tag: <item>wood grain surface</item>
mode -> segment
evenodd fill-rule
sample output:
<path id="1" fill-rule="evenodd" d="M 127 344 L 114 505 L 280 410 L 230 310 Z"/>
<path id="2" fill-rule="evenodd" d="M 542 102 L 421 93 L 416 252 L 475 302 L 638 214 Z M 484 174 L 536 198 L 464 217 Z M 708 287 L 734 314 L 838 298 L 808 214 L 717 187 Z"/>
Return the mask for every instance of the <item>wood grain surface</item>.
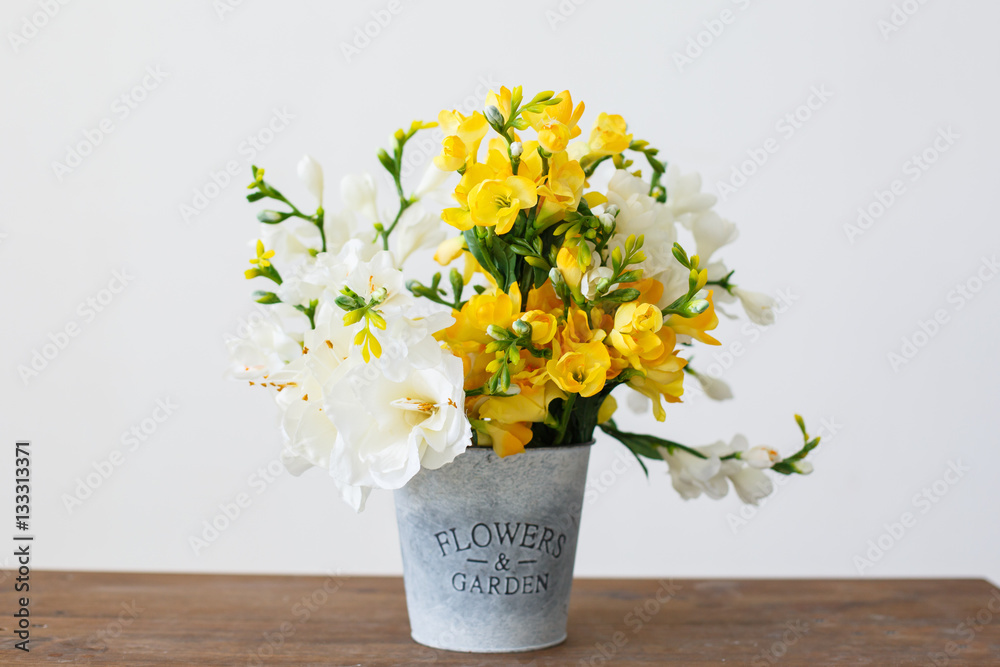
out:
<path id="1" fill-rule="evenodd" d="M 114 573 L 31 572 L 31 653 L 15 650 L 13 615 L 17 605 L 10 573 L 0 573 L 0 665 L 43 664 L 128 665 L 504 665 L 1000 665 L 1000 590 L 981 580 L 576 580 L 571 604 L 569 638 L 562 646 L 528 654 L 486 655 L 453 653 L 420 646 L 410 640 L 402 582 L 400 578 L 197 575 Z"/>

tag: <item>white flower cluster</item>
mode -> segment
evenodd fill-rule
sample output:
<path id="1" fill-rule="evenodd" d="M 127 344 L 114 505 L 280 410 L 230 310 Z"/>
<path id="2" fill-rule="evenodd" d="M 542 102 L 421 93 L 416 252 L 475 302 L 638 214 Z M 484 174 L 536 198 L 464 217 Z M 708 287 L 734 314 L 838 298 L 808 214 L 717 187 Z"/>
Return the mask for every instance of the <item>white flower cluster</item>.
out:
<path id="1" fill-rule="evenodd" d="M 761 446 L 747 449 L 748 443 L 744 436 L 738 434 L 730 444 L 719 442 L 695 449 L 706 458 L 676 448 L 672 454 L 663 447 L 661 454 L 668 465 L 672 483 L 676 491 L 686 500 L 697 498 L 703 493 L 715 500 L 727 496 L 730 482 L 742 501 L 754 505 L 774 491 L 772 483 L 762 470 L 770 468 L 781 459 L 773 449 Z M 739 458 L 723 458 L 734 454 Z"/>
<path id="2" fill-rule="evenodd" d="M 616 232 L 609 246 L 621 246 L 630 235 L 643 235 L 646 261 L 637 266 L 644 268 L 644 277 L 657 279 L 665 288 L 659 307 L 665 307 L 687 291 L 688 272 L 672 258 L 672 247 L 683 229 L 693 238 L 702 265 L 707 269 L 709 281 L 721 280 L 730 273 L 722 260 L 714 259 L 717 251 L 736 240 L 739 234 L 735 224 L 719 216 L 713 209 L 717 196 L 701 191 L 701 176 L 696 173 L 682 174 L 677 166 L 669 165 L 664 175 L 663 186 L 667 194 L 665 202 L 661 203 L 649 195 L 649 183 L 623 170 L 616 170 L 607 187 L 608 206 L 604 209 L 616 212 Z M 729 304 L 738 300 L 749 318 L 757 324 L 768 325 L 774 322 L 774 302 L 770 297 L 733 286 L 732 291 L 716 288 L 713 293 L 716 303 Z M 595 284 L 601 277 L 611 277 L 608 267 L 593 266 L 585 277 L 585 285 Z"/>
<path id="3" fill-rule="evenodd" d="M 262 225 L 266 247 L 276 250 L 272 261 L 282 268 L 283 279 L 276 292 L 282 303 L 271 306 L 271 316 L 254 325 L 245 337 L 228 340 L 233 376 L 270 389 L 281 411 L 284 441 L 283 462 L 296 475 L 314 466 L 329 471 L 346 502 L 361 512 L 371 488 L 400 489 L 423 467 L 436 469 L 451 461 L 471 443 L 471 428 L 464 412 L 464 372 L 461 360 L 443 350 L 433 335 L 455 321 L 447 308 L 416 300 L 405 288 L 400 265 L 413 250 L 436 245 L 443 237 L 438 220 L 417 203 L 409 206 L 400 218 L 389 249 L 382 250 L 371 230 L 379 218 L 372 177 L 345 177 L 340 191 L 348 210 L 325 217 L 326 253 L 315 252 L 322 242 L 317 227 L 301 220 L 289 220 L 280 225 Z M 374 320 L 363 317 L 345 321 L 345 311 L 336 301 L 345 286 L 372 310 Z M 322 206 L 323 173 L 315 162 L 305 157 L 299 167 L 299 175 Z M 357 337 L 373 335 L 382 352 L 366 361 Z M 314 326 L 294 306 L 315 303 Z"/>

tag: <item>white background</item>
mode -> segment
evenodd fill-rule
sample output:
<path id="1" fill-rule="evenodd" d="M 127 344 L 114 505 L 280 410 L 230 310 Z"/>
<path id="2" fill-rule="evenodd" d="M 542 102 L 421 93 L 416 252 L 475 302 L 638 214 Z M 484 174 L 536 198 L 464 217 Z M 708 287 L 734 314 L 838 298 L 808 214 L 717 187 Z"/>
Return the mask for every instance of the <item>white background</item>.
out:
<path id="1" fill-rule="evenodd" d="M 787 482 L 756 514 L 741 514 L 737 498 L 683 502 L 660 466 L 648 479 L 618 444 L 602 437 L 591 461 L 592 500 L 585 508 L 577 574 L 620 576 L 986 576 L 1000 580 L 1000 523 L 996 520 L 1000 278 L 976 283 L 977 272 L 1000 251 L 996 208 L 998 125 L 999 5 L 975 0 L 924 3 L 896 32 L 879 31 L 894 11 L 891 0 L 704 2 L 407 2 L 363 49 L 346 56 L 343 47 L 387 4 L 245 1 L 226 13 L 207 0 L 69 2 L 34 33 L 24 24 L 40 11 L 37 0 L 8 0 L 2 10 L 0 145 L 2 316 L 0 516 L 12 514 L 13 438 L 33 440 L 33 527 L 38 568 L 116 570 L 399 573 L 400 563 L 391 494 L 375 493 L 365 514 L 354 515 L 321 472 L 261 483 L 258 475 L 280 452 L 275 410 L 267 396 L 223 377 L 227 361 L 223 342 L 254 310 L 244 278 L 256 208 L 243 201 L 251 168 L 240 144 L 266 127 L 276 108 L 295 116 L 256 157 L 273 183 L 300 202 L 307 195 L 295 176 L 296 160 L 307 151 L 325 166 L 329 209 L 337 208 L 339 175 L 380 169 L 373 153 L 397 127 L 464 104 L 486 82 L 535 90 L 568 88 L 587 104 L 586 129 L 600 110 L 625 115 L 633 132 L 663 149 L 662 157 L 702 173 L 711 192 L 771 137 L 780 148 L 718 210 L 741 226 L 741 239 L 722 254 L 749 288 L 792 295 L 776 326 L 760 332 L 724 324 L 721 351 L 701 350 L 700 365 L 718 364 L 738 399 L 720 405 L 698 397 L 670 408 L 667 423 L 622 414 L 622 423 L 697 446 L 741 434 L 789 453 L 799 444 L 794 412 L 828 438 L 815 455 L 816 474 Z M 242 492 L 253 502 L 197 555 L 189 540 Z M 239 175 L 188 222 L 179 213 L 229 160 L 238 161 Z M 906 190 L 863 234 L 850 239 L 844 230 L 897 178 Z M 52 166 L 109 117 L 114 131 L 61 180 Z M 122 445 L 122 434 L 151 416 L 159 398 L 180 406 L 134 452 Z M 38 375 L 24 380 L 18 369 L 71 322 L 80 330 Z M 888 361 L 940 308 L 948 318 L 910 360 L 894 369 Z M 949 127 L 959 138 L 915 181 L 905 165 Z M 117 449 L 125 459 L 81 504 L 67 508 L 66 498 Z M 167 76 L 124 119 L 112 104 L 158 66 Z M 133 279 L 91 320 L 77 309 L 124 269 Z M 806 102 L 815 86 L 833 93 L 790 137 L 776 125 Z M 894 537 L 885 531 L 907 511 L 917 522 Z M 954 288 L 968 282 L 979 291 L 959 309 Z M 705 47 L 686 65 L 675 58 L 700 37 Z M 867 565 L 858 561 L 881 539 L 888 552 Z M 968 468 L 954 485 L 941 481 L 952 462 Z M 730 21 L 714 38 L 706 29 L 725 10 Z M 935 503 L 914 500 L 938 481 Z M 34 35 L 15 45 L 9 33 Z"/>

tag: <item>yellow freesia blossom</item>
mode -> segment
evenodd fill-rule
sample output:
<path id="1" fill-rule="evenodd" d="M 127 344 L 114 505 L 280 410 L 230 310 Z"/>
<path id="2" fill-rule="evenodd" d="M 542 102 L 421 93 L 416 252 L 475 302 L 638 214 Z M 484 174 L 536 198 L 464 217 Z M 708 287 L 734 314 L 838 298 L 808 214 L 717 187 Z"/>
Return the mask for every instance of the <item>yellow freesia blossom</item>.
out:
<path id="1" fill-rule="evenodd" d="M 610 394 L 604 399 L 598 412 L 597 423 L 600 424 L 607 422 L 612 418 L 617 409 L 617 401 Z"/>
<path id="2" fill-rule="evenodd" d="M 663 342 L 657 334 L 663 325 L 663 316 L 659 308 L 652 304 L 632 302 L 621 305 L 614 318 L 614 329 L 610 332 L 609 340 L 614 347 L 629 363 L 634 368 L 641 371 L 644 367 L 644 361 L 659 358 L 663 351 Z"/>
<path id="3" fill-rule="evenodd" d="M 486 106 L 494 106 L 499 110 L 505 122 L 509 119 L 511 110 L 512 97 L 512 93 L 507 87 L 501 87 L 499 95 L 492 90 L 489 91 L 486 98 Z"/>
<path id="4" fill-rule="evenodd" d="M 548 406 L 555 399 L 565 399 L 567 395 L 552 382 L 548 382 L 540 387 L 523 386 L 519 394 L 512 396 L 492 396 L 486 399 L 479 407 L 479 414 L 481 418 L 508 424 L 520 422 L 542 422 L 548 414 Z"/>
<path id="5" fill-rule="evenodd" d="M 465 242 L 464 237 L 460 236 L 448 239 L 439 244 L 434 256 L 435 261 L 444 266 L 449 264 L 460 256 L 465 250 Z"/>
<path id="6" fill-rule="evenodd" d="M 595 121 L 588 141 L 589 153 L 596 156 L 612 155 L 620 153 L 627 149 L 632 140 L 632 135 L 627 133 L 627 124 L 621 115 L 611 115 L 602 112 Z"/>
<path id="7" fill-rule="evenodd" d="M 593 341 L 569 350 L 559 355 L 559 344 L 554 344 L 554 358 L 548 361 L 546 365 L 547 372 L 563 391 L 586 397 L 593 396 L 603 389 L 607 378 L 607 373 L 611 365 L 607 347 L 601 341 Z"/>
<path id="8" fill-rule="evenodd" d="M 536 184 L 529 179 L 521 176 L 510 176 L 503 180 L 486 180 L 479 183 L 469 192 L 468 199 L 471 220 L 476 226 L 495 227 L 496 234 L 503 234 L 510 231 L 520 210 L 533 207 L 537 202 Z"/>
<path id="9" fill-rule="evenodd" d="M 551 153 L 557 153 L 566 149 L 569 139 L 574 138 L 581 133 L 578 122 L 582 115 L 585 107 L 581 101 L 574 110 L 572 98 L 568 90 L 564 90 L 557 96 L 560 101 L 553 105 L 545 106 L 540 113 L 523 112 L 522 117 L 538 132 L 539 142 L 543 149 Z"/>
<path id="10" fill-rule="evenodd" d="M 438 124 L 446 135 L 443 141 L 442 153 L 434 158 L 435 166 L 444 171 L 455 171 L 470 162 L 476 163 L 479 146 L 488 129 L 488 124 L 484 115 L 476 111 L 468 117 L 457 111 L 441 111 L 438 116 Z"/>
<path id="11" fill-rule="evenodd" d="M 580 291 L 580 286 L 584 272 L 578 261 L 578 248 L 563 246 L 557 254 L 557 265 L 562 275 L 563 279 L 575 297 L 582 299 L 582 294 Z"/>
<path id="12" fill-rule="evenodd" d="M 530 325 L 532 329 L 531 336 L 531 341 L 533 345 L 538 346 L 545 345 L 552 341 L 555 336 L 558 329 L 558 323 L 556 317 L 549 313 L 539 310 L 529 310 L 521 316 L 521 319 Z"/>
<path id="13" fill-rule="evenodd" d="M 665 326 L 669 327 L 679 334 L 686 334 L 703 343 L 714 345 L 720 345 L 719 341 L 705 332 L 715 329 L 719 322 L 714 306 L 713 291 L 709 291 L 707 299 L 710 306 L 702 313 L 694 317 L 686 318 L 679 315 L 672 315 L 665 321 Z"/>
<path id="14" fill-rule="evenodd" d="M 568 159 L 566 152 L 561 152 L 554 155 L 549 163 L 549 172 L 544 184 L 538 190 L 538 195 L 544 198 L 542 210 L 539 216 L 539 220 L 543 221 L 551 219 L 553 215 L 567 211 L 575 211 L 579 204 L 586 178 L 583 170 L 578 161 Z"/>
<path id="15" fill-rule="evenodd" d="M 525 447 L 531 440 L 533 435 L 530 424 L 521 422 L 512 424 L 489 421 L 482 421 L 481 428 L 476 430 L 479 436 L 479 444 L 486 445 L 491 445 L 494 451 L 498 456 L 502 457 L 525 452 Z"/>

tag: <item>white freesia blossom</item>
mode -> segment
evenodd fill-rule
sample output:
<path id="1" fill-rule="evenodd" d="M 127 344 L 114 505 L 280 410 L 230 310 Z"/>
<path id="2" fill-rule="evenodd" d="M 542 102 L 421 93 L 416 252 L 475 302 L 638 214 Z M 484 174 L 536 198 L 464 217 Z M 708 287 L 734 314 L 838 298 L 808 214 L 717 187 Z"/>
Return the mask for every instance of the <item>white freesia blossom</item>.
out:
<path id="1" fill-rule="evenodd" d="M 291 218 L 278 225 L 260 224 L 261 234 L 260 239 L 268 250 L 274 250 L 275 254 L 271 262 L 281 269 L 283 279 L 290 270 L 302 263 L 313 261 L 313 257 L 309 250 L 317 251 L 322 247 L 319 229 L 313 223 L 297 218 Z M 257 239 L 250 240 L 250 247 L 255 247 Z"/>
<path id="2" fill-rule="evenodd" d="M 718 401 L 728 400 L 733 398 L 733 394 L 731 389 L 725 381 L 702 373 L 692 373 L 707 396 L 712 399 Z"/>
<path id="3" fill-rule="evenodd" d="M 648 195 L 649 185 L 645 181 L 630 174 L 624 170 L 617 170 L 610 180 L 607 194 L 609 206 L 616 206 L 620 209 L 616 219 L 616 233 L 609 243 L 609 247 L 622 246 L 629 235 L 644 236 L 643 251 L 647 259 L 640 266 L 645 269 L 647 277 L 665 270 L 677 261 L 672 257 L 672 247 L 677 238 L 674 216 L 668 208 Z"/>
<path id="4" fill-rule="evenodd" d="M 428 248 L 436 248 L 448 235 L 439 215 L 434 215 L 418 203 L 410 206 L 402 213 L 396 227 L 390 237 L 389 248 L 396 262 L 396 267 L 402 267 L 407 259 L 413 252 Z"/>
<path id="5" fill-rule="evenodd" d="M 286 333 L 283 327 L 272 318 L 264 318 L 249 325 L 245 337 L 230 337 L 225 341 L 231 360 L 230 375 L 236 379 L 245 380 L 254 380 L 274 373 L 282 369 L 288 363 L 301 355 L 301 349 L 296 341 Z"/>
<path id="6" fill-rule="evenodd" d="M 775 320 L 775 314 L 774 309 L 775 303 L 774 299 L 767 295 L 760 293 L 754 292 L 737 287 L 733 287 L 732 292 L 738 298 L 751 321 L 757 324 L 765 326 L 773 324 Z"/>
<path id="7" fill-rule="evenodd" d="M 707 458 L 702 458 L 678 448 L 672 454 L 662 449 L 663 458 L 667 461 L 674 489 L 685 499 L 693 499 L 704 493 L 714 499 L 723 498 L 728 492 L 730 482 L 742 501 L 754 505 L 773 491 L 773 484 L 761 470 L 747 465 L 739 459 L 721 459 L 731 454 L 745 451 L 748 443 L 744 436 L 738 434 L 729 445 L 721 442 L 695 449 Z"/>
<path id="8" fill-rule="evenodd" d="M 776 463 L 780 462 L 781 458 L 775 450 L 765 446 L 755 446 L 742 453 L 740 459 L 752 467 L 760 469 L 769 469 Z"/>
<path id="9" fill-rule="evenodd" d="M 354 366 L 340 378 L 324 386 L 324 408 L 339 431 L 331 452 L 330 471 L 339 487 L 352 489 L 370 487 L 389 489 L 400 489 L 423 467 L 434 469 L 449 463 L 470 445 L 471 427 L 464 413 L 463 369 L 461 360 L 449 355 L 436 367 L 421 369 L 410 368 L 401 381 L 394 382 L 376 373 L 373 378 L 368 365 Z"/>
<path id="10" fill-rule="evenodd" d="M 419 184 L 413 193 L 413 197 L 417 199 L 428 197 L 432 199 L 440 199 L 443 201 L 450 201 L 451 193 L 445 192 L 443 187 L 450 178 L 454 172 L 447 172 L 440 169 L 431 161 L 428 166 Z"/>
<path id="11" fill-rule="evenodd" d="M 713 211 L 708 211 L 697 217 L 692 224 L 691 231 L 694 237 L 699 257 L 703 266 L 709 263 L 711 257 L 720 248 L 736 240 L 738 236 L 738 230 L 734 224 L 724 219 Z"/>
<path id="12" fill-rule="evenodd" d="M 344 326 L 342 309 L 324 302 L 316 313 L 316 328 L 305 333 L 303 350 L 293 362 L 267 379 L 283 412 L 282 427 L 285 443 L 282 459 L 288 469 L 296 475 L 313 466 L 328 470 L 345 500 L 360 512 L 371 488 L 399 488 L 419 470 L 420 465 L 434 468 L 450 461 L 469 444 L 472 430 L 464 414 L 464 372 L 460 359 L 444 353 L 432 334 L 454 322 L 449 312 L 434 312 L 411 320 L 403 315 L 405 304 L 399 304 L 386 316 L 389 339 L 381 358 L 365 363 L 353 342 L 355 326 Z M 371 263 L 356 261 L 350 271 L 367 273 Z"/>
<path id="13" fill-rule="evenodd" d="M 367 173 L 359 175 L 349 175 L 344 177 L 341 183 L 341 194 L 343 202 L 349 209 L 362 215 L 373 223 L 380 221 L 376 198 L 376 185 L 373 177 Z"/>
<path id="14" fill-rule="evenodd" d="M 588 300 L 593 300 L 597 292 L 597 283 L 604 279 L 611 279 L 614 274 L 613 269 L 609 267 L 599 266 L 594 266 L 585 273 L 582 278 L 580 288 L 582 292 Z M 611 285 L 608 291 L 614 290 L 617 285 Z"/>
<path id="15" fill-rule="evenodd" d="M 324 184 L 322 167 L 311 157 L 306 155 L 302 157 L 297 166 L 298 175 L 309 191 L 315 198 L 319 207 L 323 207 L 323 190 Z"/>
<path id="16" fill-rule="evenodd" d="M 672 164 L 667 167 L 663 182 L 667 195 L 665 204 L 679 223 L 689 228 L 696 219 L 715 205 L 717 198 L 714 194 L 701 192 L 702 180 L 700 175 L 696 172 L 682 174 L 679 168 Z"/>

